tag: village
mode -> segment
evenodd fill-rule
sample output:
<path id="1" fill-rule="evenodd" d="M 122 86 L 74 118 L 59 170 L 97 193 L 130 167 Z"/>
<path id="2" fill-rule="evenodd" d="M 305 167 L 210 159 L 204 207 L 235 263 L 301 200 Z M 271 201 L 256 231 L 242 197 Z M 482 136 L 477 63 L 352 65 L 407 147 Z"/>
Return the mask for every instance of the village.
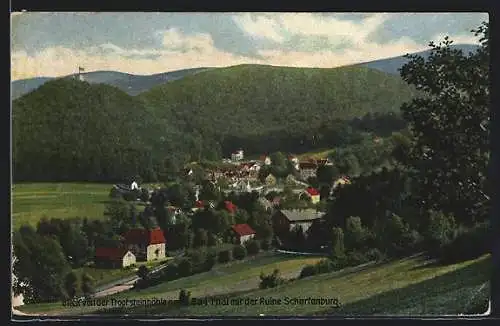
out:
<path id="1" fill-rule="evenodd" d="M 300 228 L 306 239 L 314 229 L 321 228 L 324 211 L 320 207 L 320 202 L 328 200 L 338 186 L 350 183 L 348 176 L 332 179 L 326 198 L 322 198 L 319 190 L 309 184 L 309 181 L 317 176 L 318 167 L 332 165 L 329 159 L 310 159 L 300 160 L 296 155 L 288 155 L 287 160 L 294 170 L 289 175 L 281 179 L 270 173 L 261 174 L 262 170 L 272 165 L 271 157 L 265 154 L 257 160 L 245 160 L 244 151 L 240 149 L 231 154 L 231 158 L 223 159 L 220 166 L 204 170 L 204 181 L 223 194 L 253 194 L 259 197 L 257 201 L 270 217 L 273 236 L 285 239 Z M 149 230 L 142 228 L 129 230 L 122 236 L 123 240 L 122 245 L 114 247 L 96 247 L 95 252 L 95 263 L 100 266 L 119 267 L 125 268 L 141 261 L 152 261 L 165 259 L 167 253 L 166 246 L 172 234 L 164 234 L 161 228 L 157 225 Z M 182 214 L 192 217 L 195 213 L 207 209 L 222 210 L 233 216 L 237 212 L 239 207 L 229 200 L 216 201 L 199 199 L 203 185 L 194 184 L 195 199 L 191 209 L 186 210 L 171 204 L 167 201 L 167 208 L 172 217 L 172 222 L 176 224 L 176 217 Z M 221 241 L 234 245 L 245 245 L 248 241 L 259 237 L 258 233 L 247 223 L 232 224 L 223 235 Z M 139 201 L 145 201 L 148 205 L 160 188 L 144 189 L 135 181 L 128 185 L 115 185 L 112 192 L 115 197 L 120 195 Z M 183 172 L 184 178 L 189 179 L 193 174 L 193 168 L 186 167 Z M 292 198 L 290 205 L 282 206 L 286 190 Z"/>

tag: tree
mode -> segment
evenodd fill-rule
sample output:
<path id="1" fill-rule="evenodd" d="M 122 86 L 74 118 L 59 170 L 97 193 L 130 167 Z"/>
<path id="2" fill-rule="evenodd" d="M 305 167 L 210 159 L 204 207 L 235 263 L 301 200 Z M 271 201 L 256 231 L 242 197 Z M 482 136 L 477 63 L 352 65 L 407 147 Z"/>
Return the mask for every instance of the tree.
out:
<path id="1" fill-rule="evenodd" d="M 147 266 L 143 265 L 140 265 L 137 271 L 137 276 L 143 280 L 146 280 L 149 276 L 150 272 Z"/>
<path id="2" fill-rule="evenodd" d="M 336 258 L 340 258 L 344 256 L 345 255 L 344 242 L 344 233 L 342 229 L 343 228 L 335 227 L 332 230 L 332 257 Z"/>
<path id="3" fill-rule="evenodd" d="M 257 241 L 252 239 L 252 240 L 246 242 L 245 245 L 247 252 L 250 255 L 254 255 L 259 253 L 260 249 L 260 243 Z"/>
<path id="4" fill-rule="evenodd" d="M 208 238 L 207 231 L 204 229 L 197 229 L 195 233 L 193 243 L 193 247 L 197 248 L 198 247 L 204 247 L 208 245 Z"/>
<path id="5" fill-rule="evenodd" d="M 489 152 L 489 47 L 488 43 L 489 29 L 488 23 L 483 23 L 478 29 L 473 31 L 480 39 L 481 46 L 477 52 L 467 55 L 460 50 L 451 47 L 452 41 L 447 37 L 437 45 L 430 43 L 431 53 L 426 59 L 418 55 L 407 56 L 411 60 L 401 68 L 401 76 L 407 83 L 416 87 L 422 95 L 405 104 L 401 108 L 404 118 L 409 122 L 411 134 L 411 145 L 406 154 L 400 161 L 415 173 L 416 185 L 414 192 L 419 199 L 419 204 L 428 209 L 439 210 L 452 214 L 461 222 L 472 224 L 477 219 L 484 219 L 490 203 L 486 181 Z"/>
<path id="6" fill-rule="evenodd" d="M 65 257 L 61 246 L 55 238 L 36 234 L 32 228 L 21 228 L 18 235 L 14 236 L 14 254 L 17 259 L 14 263 L 14 272 L 20 284 L 24 283 L 29 285 L 29 288 L 24 287 L 20 289 L 25 297 L 26 302 L 40 302 L 61 299 L 64 293 L 64 281 L 66 274 L 70 271 L 70 267 Z"/>
<path id="7" fill-rule="evenodd" d="M 345 234 L 345 244 L 348 249 L 360 249 L 364 244 L 365 239 L 366 241 L 367 231 L 363 226 L 359 217 L 350 216 L 346 221 Z"/>
<path id="8" fill-rule="evenodd" d="M 65 290 L 69 298 L 74 298 L 79 288 L 79 285 L 77 276 L 75 272 L 71 271 L 66 275 L 64 284 Z"/>
<path id="9" fill-rule="evenodd" d="M 81 277 L 81 288 L 83 293 L 85 297 L 89 297 L 91 295 L 94 290 L 94 283 L 95 281 L 91 275 L 85 272 L 84 272 Z"/>
<path id="10" fill-rule="evenodd" d="M 237 245 L 233 247 L 233 255 L 234 259 L 239 260 L 240 260 L 244 259 L 247 254 L 247 250 L 246 250 L 245 246 L 241 245 Z"/>

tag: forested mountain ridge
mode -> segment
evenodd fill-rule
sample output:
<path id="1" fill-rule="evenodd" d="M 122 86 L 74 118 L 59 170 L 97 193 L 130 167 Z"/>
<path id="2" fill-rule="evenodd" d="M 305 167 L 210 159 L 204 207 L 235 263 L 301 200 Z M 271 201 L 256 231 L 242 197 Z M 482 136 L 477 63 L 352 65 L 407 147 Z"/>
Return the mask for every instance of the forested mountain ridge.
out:
<path id="1" fill-rule="evenodd" d="M 156 112 L 159 118 L 176 121 L 176 126 L 183 130 L 222 140 L 222 149 L 225 154 L 239 146 L 254 147 L 250 152 L 257 149 L 245 140 L 252 139 L 252 143 L 263 145 L 262 152 L 278 150 L 281 141 L 291 140 L 296 143 L 305 142 L 316 130 L 324 128 L 338 120 L 349 120 L 363 116 L 368 113 L 379 113 L 398 112 L 401 104 L 411 99 L 417 92 L 397 77 L 376 70 L 360 67 L 346 67 L 326 69 L 316 68 L 297 68 L 251 65 L 241 65 L 202 72 L 165 85 L 161 85 L 139 95 L 145 106 Z"/>
<path id="2" fill-rule="evenodd" d="M 249 65 L 243 65 L 201 72 L 157 87 L 136 97 L 129 95 L 115 87 L 103 84 L 92 84 L 71 78 L 63 78 L 47 82 L 38 89 L 13 102 L 13 118 L 14 174 L 15 180 L 81 180 L 90 181 L 119 180 L 131 175 L 139 174 L 146 179 L 153 179 L 179 169 L 186 161 L 204 159 L 217 160 L 238 147 L 244 147 L 247 154 L 280 151 L 300 152 L 323 146 L 338 146 L 353 130 L 346 121 L 373 113 L 398 112 L 400 105 L 414 96 L 415 91 L 399 78 L 371 69 L 356 67 L 325 69 L 295 68 Z"/>

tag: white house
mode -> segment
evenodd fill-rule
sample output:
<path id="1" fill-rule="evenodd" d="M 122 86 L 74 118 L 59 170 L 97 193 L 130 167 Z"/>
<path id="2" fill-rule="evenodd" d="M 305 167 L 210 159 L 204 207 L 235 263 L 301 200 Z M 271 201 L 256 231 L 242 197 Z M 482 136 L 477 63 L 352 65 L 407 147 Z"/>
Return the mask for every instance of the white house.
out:
<path id="1" fill-rule="evenodd" d="M 136 257 L 131 251 L 126 248 L 114 248 L 116 247 L 109 248 L 99 247 L 96 248 L 94 260 L 95 264 L 99 266 L 117 267 L 122 267 L 122 268 L 130 266 L 136 264 Z"/>
<path id="2" fill-rule="evenodd" d="M 231 154 L 231 160 L 234 161 L 239 161 L 243 159 L 244 157 L 244 153 L 242 149 L 239 149 L 239 150 Z"/>
<path id="3" fill-rule="evenodd" d="M 131 190 L 136 190 L 140 189 L 137 183 L 138 182 L 133 181 L 130 187 Z"/>
<path id="4" fill-rule="evenodd" d="M 231 242 L 238 244 L 243 244 L 250 240 L 254 238 L 256 233 L 248 224 L 236 224 L 231 227 L 230 234 L 231 238 Z"/>
<path id="5" fill-rule="evenodd" d="M 133 229 L 124 234 L 124 241 L 128 249 L 136 256 L 137 260 L 142 261 L 146 260 L 147 261 L 165 258 L 166 251 L 165 250 L 166 241 L 163 232 L 159 227 L 153 230 L 139 229 Z"/>

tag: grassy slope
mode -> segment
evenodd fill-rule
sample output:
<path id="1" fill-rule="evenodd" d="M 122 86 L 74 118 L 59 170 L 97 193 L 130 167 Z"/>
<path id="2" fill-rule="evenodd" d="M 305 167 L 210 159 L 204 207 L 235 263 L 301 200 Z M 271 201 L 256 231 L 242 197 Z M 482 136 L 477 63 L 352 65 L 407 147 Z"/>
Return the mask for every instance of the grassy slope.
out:
<path id="1" fill-rule="evenodd" d="M 279 268 L 284 274 L 295 277 L 299 274 L 303 266 L 317 261 L 321 258 L 315 257 L 298 257 L 287 255 L 279 255 L 267 253 L 262 253 L 257 257 L 222 265 L 217 265 L 209 272 L 202 273 L 169 282 L 163 283 L 153 287 L 139 291 L 131 291 L 111 296 L 110 298 L 123 299 L 123 298 L 136 299 L 159 298 L 157 297 L 177 299 L 179 290 L 183 288 L 190 290 L 194 296 L 210 295 L 216 293 L 227 293 L 244 290 L 251 290 L 258 286 L 260 272 L 271 273 L 275 268 Z M 95 307 L 79 309 L 75 308 L 63 309 L 60 303 L 53 304 L 49 303 L 47 304 L 41 304 L 25 305 L 18 309 L 24 312 L 29 312 L 56 311 L 59 313 L 75 314 L 85 312 L 90 312 L 96 309 Z"/>
<path id="2" fill-rule="evenodd" d="M 427 314 L 451 314 L 464 313 L 480 299 L 484 300 L 485 286 L 489 280 L 490 259 L 483 257 L 479 259 L 448 266 L 438 266 L 417 258 L 403 260 L 365 269 L 354 273 L 337 275 L 337 273 L 321 275 L 297 281 L 279 288 L 253 291 L 237 298 L 257 298 L 266 297 L 280 298 L 289 297 L 338 298 L 344 307 L 338 309 L 317 305 L 258 305 L 226 306 L 219 305 L 195 306 L 165 311 L 165 307 L 159 306 L 152 309 L 151 314 L 164 312 L 170 315 L 239 315 L 254 316 L 259 314 L 276 315 L 308 315 L 319 314 L 358 315 L 362 314 L 371 315 L 376 314 L 380 315 L 397 314 L 404 315 Z M 478 289 L 481 295 L 473 298 Z"/>
<path id="3" fill-rule="evenodd" d="M 346 119 L 376 111 L 380 112 L 397 111 L 402 103 L 408 100 L 415 92 L 397 76 L 392 76 L 379 71 L 361 67 L 346 67 L 327 69 L 278 67 L 254 65 L 240 65 L 231 67 L 210 70 L 153 88 L 139 96 L 149 107 L 156 108 L 166 119 L 178 115 L 191 118 L 193 124 L 218 125 L 218 132 L 238 134 L 254 133 L 256 126 L 261 130 L 273 130 L 280 129 L 280 124 L 290 125 L 290 120 L 303 129 L 306 120 L 308 128 L 322 122 L 328 117 Z"/>

